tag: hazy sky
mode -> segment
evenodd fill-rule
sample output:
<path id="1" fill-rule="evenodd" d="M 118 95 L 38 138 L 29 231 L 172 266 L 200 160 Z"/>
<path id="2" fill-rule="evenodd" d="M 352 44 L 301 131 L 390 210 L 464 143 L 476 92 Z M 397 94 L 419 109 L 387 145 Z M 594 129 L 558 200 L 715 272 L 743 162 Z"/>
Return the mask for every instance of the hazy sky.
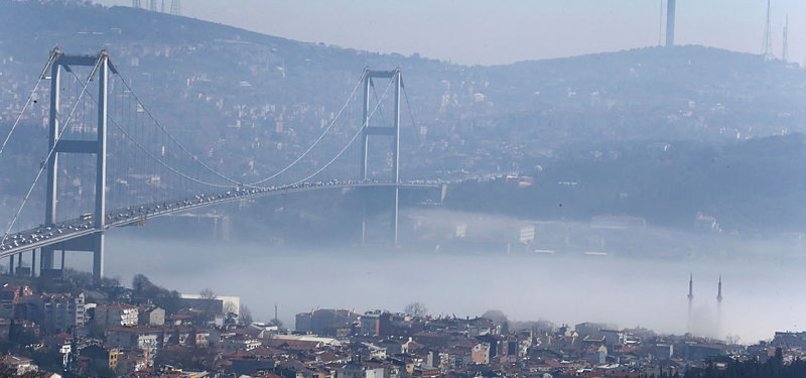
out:
<path id="1" fill-rule="evenodd" d="M 303 0 L 183 0 L 182 7 L 185 15 L 294 39 L 383 52 L 414 53 L 460 63 L 479 64 L 505 63 L 522 60 L 558 57 L 655 45 L 659 36 L 660 0 Z M 677 41 L 683 44 L 699 44 L 755 53 L 761 52 L 767 0 L 678 0 Z M 783 24 L 788 13 L 790 21 L 790 59 L 802 63 L 806 57 L 806 0 L 772 0 L 773 49 L 778 57 L 781 53 Z M 105 4 L 131 5 L 131 0 L 98 0 Z M 168 9 L 172 0 L 164 0 Z"/>

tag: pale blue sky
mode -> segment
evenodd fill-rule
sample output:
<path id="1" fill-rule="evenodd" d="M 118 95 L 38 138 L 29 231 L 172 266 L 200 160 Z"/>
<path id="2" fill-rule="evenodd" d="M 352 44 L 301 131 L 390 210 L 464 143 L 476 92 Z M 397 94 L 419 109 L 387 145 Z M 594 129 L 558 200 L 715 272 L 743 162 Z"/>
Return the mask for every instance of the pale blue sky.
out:
<path id="1" fill-rule="evenodd" d="M 183 13 L 188 16 L 232 25 L 260 32 L 304 41 L 319 42 L 375 51 L 409 54 L 417 52 L 425 56 L 471 64 L 491 64 L 574 55 L 655 45 L 659 37 L 660 0 L 182 0 Z M 755 53 L 761 52 L 767 0 L 678 0 L 677 42 L 684 44 L 699 44 Z M 780 57 L 785 14 L 790 14 L 790 60 L 803 63 L 806 58 L 806 0 L 773 0 L 773 50 Z M 131 5 L 131 0 L 97 0 L 105 4 Z M 167 8 L 171 0 L 165 0 Z"/>

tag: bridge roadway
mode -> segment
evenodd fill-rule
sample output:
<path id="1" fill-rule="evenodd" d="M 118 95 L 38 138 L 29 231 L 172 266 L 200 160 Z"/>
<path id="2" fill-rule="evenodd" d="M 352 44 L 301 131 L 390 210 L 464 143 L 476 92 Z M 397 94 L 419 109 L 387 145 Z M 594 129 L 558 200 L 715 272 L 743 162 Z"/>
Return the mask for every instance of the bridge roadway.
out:
<path id="1" fill-rule="evenodd" d="M 176 200 L 163 201 L 128 207 L 107 212 L 106 226 L 102 230 L 95 228 L 95 222 L 88 215 L 51 225 L 45 225 L 32 229 L 10 234 L 0 246 L 0 258 L 6 257 L 79 238 L 110 229 L 144 222 L 149 219 L 199 208 L 247 199 L 317 190 L 374 187 L 392 187 L 396 184 L 376 181 L 344 181 L 332 180 L 327 182 L 308 183 L 263 187 L 234 187 L 227 191 L 199 194 L 192 197 Z M 438 188 L 448 183 L 436 180 L 414 181 L 397 184 L 401 188 Z"/>

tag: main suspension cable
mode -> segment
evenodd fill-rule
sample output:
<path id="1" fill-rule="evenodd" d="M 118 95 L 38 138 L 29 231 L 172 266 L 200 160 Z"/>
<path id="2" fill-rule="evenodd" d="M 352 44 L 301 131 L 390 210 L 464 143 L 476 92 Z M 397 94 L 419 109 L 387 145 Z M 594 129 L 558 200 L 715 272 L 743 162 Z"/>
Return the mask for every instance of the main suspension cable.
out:
<path id="1" fill-rule="evenodd" d="M 233 186 L 212 183 L 193 177 L 168 164 L 146 148 L 143 144 L 138 141 L 121 125 L 112 117 L 108 116 L 107 118 L 119 131 L 137 147 L 158 163 L 174 173 L 186 179 L 200 184 L 218 188 L 230 188 Z M 98 103 L 96 99 L 89 93 L 89 98 L 97 105 Z M 82 80 L 77 75 L 73 72 L 74 77 L 78 80 Z"/>
<path id="2" fill-rule="evenodd" d="M 249 186 L 253 186 L 261 184 L 275 178 L 284 173 L 301 161 L 309 153 L 314 149 L 334 126 L 340 117 L 347 108 L 354 98 L 357 91 L 368 74 L 368 70 L 365 69 L 356 85 L 353 89 L 348 99 L 338 112 L 327 128 L 323 132 L 303 153 L 292 162 L 284 168 L 266 178 L 248 184 Z"/>
<path id="3" fill-rule="evenodd" d="M 378 110 L 381 104 L 383 99 L 385 99 L 394 80 L 390 80 L 380 100 L 376 104 L 373 110 L 359 128 L 350 140 L 338 153 L 338 154 L 327 163 L 310 175 L 302 179 L 295 182 L 290 185 L 297 185 L 307 181 L 321 173 L 331 165 L 346 152 L 346 151 L 364 130 L 367 126 L 370 120 Z"/>
<path id="4" fill-rule="evenodd" d="M 205 169 L 215 175 L 231 183 L 239 186 L 243 186 L 243 183 L 219 172 L 202 161 L 194 154 L 174 137 L 154 116 L 149 109 L 127 82 L 121 75 L 118 75 L 124 85 L 130 92 L 137 102 L 148 116 L 162 132 L 184 152 Z"/>
<path id="5" fill-rule="evenodd" d="M 67 127 L 73 119 L 76 110 L 88 88 L 90 80 L 87 80 L 84 84 L 80 93 L 75 101 L 67 119 L 55 136 L 53 144 L 41 165 L 39 170 L 33 182 L 29 188 L 19 207 L 6 230 L 0 244 L 4 244 L 11 230 L 16 223 L 20 215 L 32 193 L 38 181 L 48 164 L 59 143 L 62 136 Z M 100 58 L 90 73 L 89 78 L 93 78 L 99 67 L 102 60 Z"/>
<path id="6" fill-rule="evenodd" d="M 41 83 L 45 78 L 47 71 L 60 53 L 56 48 L 51 53 L 51 54 L 47 62 L 43 68 L 33 89 L 30 93 L 24 105 L 0 147 L 0 156 L 4 152 L 7 145 L 24 114 L 34 97 Z"/>

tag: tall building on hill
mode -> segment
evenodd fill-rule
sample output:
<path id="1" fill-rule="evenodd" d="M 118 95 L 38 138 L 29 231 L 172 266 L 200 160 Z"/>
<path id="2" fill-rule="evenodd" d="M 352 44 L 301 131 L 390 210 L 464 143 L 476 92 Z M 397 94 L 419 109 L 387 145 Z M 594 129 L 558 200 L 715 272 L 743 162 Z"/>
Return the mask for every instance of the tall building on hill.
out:
<path id="1" fill-rule="evenodd" d="M 668 0 L 667 4 L 666 23 L 666 47 L 670 47 L 674 46 L 675 30 L 676 3 L 676 0 Z"/>

